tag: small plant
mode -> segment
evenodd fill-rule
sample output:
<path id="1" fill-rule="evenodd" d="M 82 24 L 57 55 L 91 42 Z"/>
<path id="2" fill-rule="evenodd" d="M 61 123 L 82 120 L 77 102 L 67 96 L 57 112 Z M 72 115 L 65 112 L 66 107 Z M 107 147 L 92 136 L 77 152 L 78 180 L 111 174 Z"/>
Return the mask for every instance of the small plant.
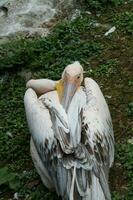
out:
<path id="1" fill-rule="evenodd" d="M 126 109 L 128 117 L 133 117 L 133 102 L 130 102 L 128 105 L 127 109 Z"/>
<path id="2" fill-rule="evenodd" d="M 118 28 L 118 29 L 123 31 L 125 33 L 132 35 L 133 33 L 133 12 L 129 12 L 127 11 L 121 14 L 117 14 L 113 20 L 113 21 Z"/>
<path id="3" fill-rule="evenodd" d="M 116 159 L 120 161 L 126 172 L 127 177 L 129 181 L 128 185 L 128 189 L 125 199 L 124 197 L 120 199 L 127 200 L 131 200 L 133 196 L 133 172 L 132 174 L 133 166 L 133 144 L 127 143 L 123 143 L 125 144 L 117 144 L 116 147 Z M 116 198 L 116 200 L 118 200 L 121 198 Z M 118 196 L 117 196 L 115 197 L 120 197 Z M 113 199 L 115 200 L 115 198 Z"/>
<path id="4" fill-rule="evenodd" d="M 117 192 L 113 192 L 112 195 L 112 200 L 122 200 L 120 196 Z"/>
<path id="5" fill-rule="evenodd" d="M 110 77 L 112 75 L 116 74 L 118 71 L 119 61 L 116 59 L 112 59 L 108 60 L 105 64 L 103 64 L 96 68 L 90 70 L 89 73 L 95 76 L 106 77 Z"/>
<path id="6" fill-rule="evenodd" d="M 128 83 L 129 86 L 133 86 L 133 80 L 129 80 Z"/>
<path id="7" fill-rule="evenodd" d="M 85 2 L 83 3 L 87 4 L 88 7 L 92 9 L 99 10 L 103 9 L 104 6 L 104 8 L 107 7 L 109 5 L 115 5 L 116 6 L 121 4 L 125 1 L 123 0 L 81 0 L 81 2 Z"/>
<path id="8" fill-rule="evenodd" d="M 18 175 L 14 173 L 11 173 L 9 169 L 6 167 L 2 167 L 4 168 L 0 168 L 0 186 L 5 185 L 7 185 L 10 189 L 17 190 L 19 187 L 20 189 L 20 181 Z"/>

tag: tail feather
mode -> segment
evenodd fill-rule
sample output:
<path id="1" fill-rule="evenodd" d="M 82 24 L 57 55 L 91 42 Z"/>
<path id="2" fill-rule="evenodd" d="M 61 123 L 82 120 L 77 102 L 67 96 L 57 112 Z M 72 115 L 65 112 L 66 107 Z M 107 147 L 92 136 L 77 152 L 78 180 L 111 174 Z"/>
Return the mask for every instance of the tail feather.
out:
<path id="1" fill-rule="evenodd" d="M 101 187 L 100 182 L 99 184 L 99 180 L 92 172 L 91 178 L 92 177 L 91 193 L 91 199 L 89 200 L 106 200 L 105 196 Z"/>
<path id="2" fill-rule="evenodd" d="M 74 165 L 73 176 L 70 190 L 70 195 L 69 200 L 74 200 L 74 187 L 75 183 L 76 171 L 76 164 Z"/>
<path id="3" fill-rule="evenodd" d="M 97 178 L 93 172 L 87 172 L 91 175 L 87 177 L 89 178 L 92 180 L 88 180 L 87 184 L 84 184 L 84 180 L 87 176 L 87 174 L 85 173 L 82 173 L 82 177 L 83 175 L 86 176 L 81 178 L 77 172 L 78 168 L 77 170 L 76 167 L 74 167 L 73 174 L 71 182 L 71 187 L 69 193 L 70 193 L 69 200 L 109 200 L 111 199 L 110 195 L 110 191 L 106 192 L 109 194 L 107 195 L 105 195 L 104 191 L 99 180 L 99 178 Z M 108 184 L 106 181 L 107 185 L 105 188 L 105 189 L 108 188 Z M 83 185 L 86 185 L 86 188 L 83 188 Z"/>

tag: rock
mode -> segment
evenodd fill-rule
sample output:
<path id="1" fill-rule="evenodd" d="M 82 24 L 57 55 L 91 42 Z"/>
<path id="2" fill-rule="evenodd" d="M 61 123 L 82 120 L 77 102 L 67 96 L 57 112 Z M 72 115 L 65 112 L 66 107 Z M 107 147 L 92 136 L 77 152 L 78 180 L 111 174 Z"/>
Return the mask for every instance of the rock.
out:
<path id="1" fill-rule="evenodd" d="M 75 20 L 76 18 L 80 16 L 81 12 L 80 10 L 76 9 L 71 18 L 71 21 Z"/>
<path id="2" fill-rule="evenodd" d="M 32 76 L 32 73 L 31 72 L 26 70 L 22 70 L 22 71 L 18 73 L 21 77 L 25 79 L 26 83 Z"/>
<path id="3" fill-rule="evenodd" d="M 7 131 L 6 134 L 8 136 L 11 138 L 13 138 L 13 136 L 11 132 L 9 131 Z"/>
<path id="4" fill-rule="evenodd" d="M 20 199 L 18 197 L 18 193 L 16 193 L 18 192 L 14 193 L 13 199 L 16 200 Z"/>
<path id="5" fill-rule="evenodd" d="M 93 14 L 89 11 L 84 12 L 89 15 Z"/>
<path id="6" fill-rule="evenodd" d="M 46 28 L 50 29 L 55 26 L 57 22 L 56 18 L 54 18 L 48 21 L 45 21 L 41 26 L 42 28 Z"/>
<path id="7" fill-rule="evenodd" d="M 105 95 L 106 98 L 111 99 L 112 97 L 113 96 L 107 95 Z"/>
<path id="8" fill-rule="evenodd" d="M 116 30 L 116 27 L 114 26 L 108 30 L 104 35 L 107 36 L 112 33 Z"/>
<path id="9" fill-rule="evenodd" d="M 128 143 L 131 144 L 133 144 L 133 137 L 129 139 L 128 138 Z"/>

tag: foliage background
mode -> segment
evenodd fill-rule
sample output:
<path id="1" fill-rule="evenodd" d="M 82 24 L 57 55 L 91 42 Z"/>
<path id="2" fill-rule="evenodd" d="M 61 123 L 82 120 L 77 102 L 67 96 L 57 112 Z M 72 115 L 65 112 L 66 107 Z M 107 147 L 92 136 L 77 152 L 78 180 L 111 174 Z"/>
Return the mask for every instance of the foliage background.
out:
<path id="1" fill-rule="evenodd" d="M 80 61 L 86 71 L 85 76 L 89 76 L 95 79 L 100 86 L 109 105 L 113 120 L 116 144 L 115 161 L 114 166 L 111 170 L 110 177 L 110 183 L 113 200 L 131 200 L 133 196 L 133 133 L 132 119 L 133 115 L 133 100 L 132 96 L 133 90 L 133 76 L 132 72 L 133 62 L 133 42 L 132 38 L 133 30 L 133 22 L 132 1 L 114 0 L 81 0 L 81 14 L 75 19 L 71 21 L 67 19 L 58 24 L 47 38 L 42 38 L 38 37 L 28 38 L 21 36 L 11 39 L 9 43 L 4 44 L 0 46 L 0 91 L 1 95 L 0 108 L 0 164 L 0 200 L 13 199 L 16 195 L 23 200 L 29 200 L 33 199 L 37 200 L 45 199 L 49 200 L 58 199 L 55 193 L 49 192 L 42 184 L 33 166 L 29 151 L 29 144 L 30 136 L 26 122 L 23 103 L 23 98 L 25 91 L 25 83 L 30 78 L 43 78 L 48 77 L 54 79 L 59 79 L 62 71 L 66 65 L 76 60 Z M 116 31 L 106 37 L 105 32 L 109 30 L 112 26 L 116 26 Z"/>

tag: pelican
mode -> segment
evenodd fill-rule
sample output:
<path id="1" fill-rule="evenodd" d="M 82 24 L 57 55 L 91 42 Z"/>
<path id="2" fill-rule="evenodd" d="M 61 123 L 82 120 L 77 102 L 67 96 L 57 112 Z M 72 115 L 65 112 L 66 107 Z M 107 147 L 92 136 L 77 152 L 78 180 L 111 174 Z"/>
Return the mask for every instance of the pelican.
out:
<path id="1" fill-rule="evenodd" d="M 32 158 L 36 169 L 41 178 L 44 185 L 50 190 L 55 190 L 58 196 L 59 196 L 64 200 L 111 200 L 110 191 L 108 181 L 109 170 L 113 163 L 114 157 L 114 143 L 113 128 L 110 113 L 107 104 L 101 91 L 97 83 L 92 78 L 85 78 L 84 81 L 83 86 L 81 86 L 83 79 L 83 69 L 79 62 L 75 62 L 69 65 L 65 68 L 59 81 L 53 81 L 48 79 L 34 80 L 30 80 L 27 84 L 27 90 L 24 97 L 24 102 L 27 120 L 31 135 L 30 148 Z"/>

